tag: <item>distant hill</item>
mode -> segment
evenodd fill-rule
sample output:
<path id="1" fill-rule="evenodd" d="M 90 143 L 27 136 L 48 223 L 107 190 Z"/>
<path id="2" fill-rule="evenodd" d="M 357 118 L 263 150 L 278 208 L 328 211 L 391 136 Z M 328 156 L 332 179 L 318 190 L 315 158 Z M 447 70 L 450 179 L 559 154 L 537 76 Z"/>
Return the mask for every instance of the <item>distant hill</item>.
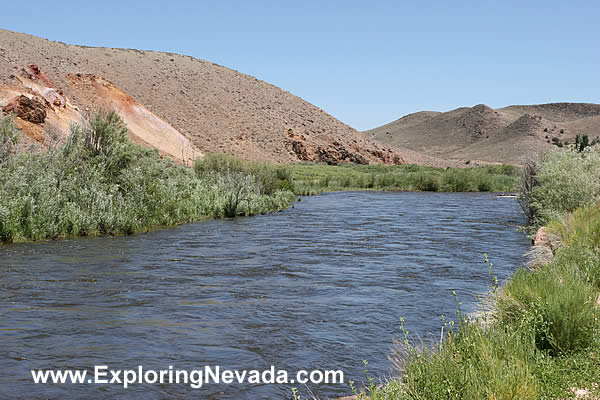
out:
<path id="1" fill-rule="evenodd" d="M 156 148 L 165 155 L 186 162 L 206 152 L 224 152 L 247 159 L 281 162 L 309 161 L 375 163 L 394 164 L 408 162 L 436 163 L 441 161 L 413 152 L 390 148 L 372 141 L 320 109 L 286 91 L 255 78 L 209 62 L 177 54 L 129 49 L 93 48 L 59 43 L 20 33 L 0 30 L 0 110 L 0 114 L 16 113 L 18 125 L 26 135 L 23 145 L 46 146 L 56 134 L 64 135 L 70 123 L 79 119 L 86 113 L 101 108 L 113 108 L 124 118 L 135 141 Z"/>
<path id="2" fill-rule="evenodd" d="M 410 114 L 386 125 L 364 132 L 366 136 L 379 142 L 383 145 L 404 147 L 436 157 L 453 160 L 481 160 L 492 162 L 522 163 L 527 156 L 553 147 L 551 139 L 556 138 L 562 142 L 575 140 L 576 134 L 587 134 L 591 139 L 600 136 L 600 105 L 581 103 L 554 103 L 535 105 L 516 105 L 498 109 L 494 109 L 482 104 L 471 107 L 465 107 L 447 112 L 439 112 L 427 111 Z"/>

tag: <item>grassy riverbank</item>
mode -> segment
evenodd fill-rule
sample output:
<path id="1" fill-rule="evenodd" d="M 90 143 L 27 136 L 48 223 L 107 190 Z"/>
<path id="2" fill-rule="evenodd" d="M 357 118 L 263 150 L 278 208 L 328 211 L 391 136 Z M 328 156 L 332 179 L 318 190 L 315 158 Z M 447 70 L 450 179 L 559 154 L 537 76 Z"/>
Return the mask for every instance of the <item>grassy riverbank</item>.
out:
<path id="1" fill-rule="evenodd" d="M 367 165 L 345 164 L 338 166 L 311 163 L 278 165 L 261 162 L 248 162 L 220 154 L 210 154 L 196 166 L 196 170 L 237 171 L 255 175 L 268 186 L 277 186 L 288 189 L 299 195 L 312 195 L 327 191 L 375 190 L 390 191 L 476 192 L 514 192 L 519 189 L 520 169 L 510 165 L 496 165 L 468 168 L 451 168 L 445 169 L 414 165 Z"/>
<path id="2" fill-rule="evenodd" d="M 412 165 L 384 166 L 301 164 L 279 165 L 263 162 L 247 162 L 222 154 L 209 154 L 197 162 L 194 169 L 182 167 L 160 157 L 157 152 L 132 143 L 127 138 L 127 128 L 115 112 L 91 116 L 84 124 L 72 127 L 67 142 L 42 153 L 16 153 L 14 148 L 19 134 L 9 118 L 0 119 L 0 243 L 37 240 L 65 237 L 143 232 L 159 226 L 170 226 L 212 217 L 216 218 L 254 215 L 288 208 L 295 200 L 295 195 L 310 195 L 328 191 L 356 190 L 479 191 L 516 191 L 518 184 L 518 170 L 510 165 L 459 169 L 455 168 L 443 169 Z"/>
<path id="3" fill-rule="evenodd" d="M 450 168 L 446 169 L 412 165 L 387 166 L 383 165 L 357 165 L 351 164 L 339 166 L 332 166 L 320 164 L 300 164 L 289 166 L 297 194 L 311 194 L 324 191 L 362 190 L 413 191 L 453 192 L 510 192 L 518 190 L 519 178 L 519 169 L 510 165 L 500 165 L 466 168 Z"/>
<path id="4" fill-rule="evenodd" d="M 499 289 L 492 279 L 492 289 L 486 310 L 478 321 L 458 312 L 457 323 L 444 325 L 443 342 L 419 347 L 406 332 L 394 355 L 403 372 L 400 378 L 379 385 L 373 380 L 367 382 L 367 386 L 359 397 L 367 399 L 539 399 L 596 398 L 600 395 L 600 327 L 598 302 L 600 291 L 600 195 L 597 189 L 600 166 L 600 154 L 597 149 L 583 152 L 554 152 L 546 155 L 541 164 L 531 169 L 530 184 L 524 192 L 525 204 L 533 223 L 546 225 L 545 231 L 559 246 L 552 249 L 553 257 L 549 262 L 533 269 L 519 268 L 506 285 Z"/>
<path id="5" fill-rule="evenodd" d="M 131 143 L 127 138 L 127 128 L 114 112 L 92 116 L 84 125 L 74 126 L 67 142 L 44 153 L 15 153 L 13 148 L 19 133 L 8 119 L 2 120 L 0 126 L 0 242 L 26 241 L 61 237 L 112 234 L 128 234 L 144 231 L 160 226 L 168 226 L 195 221 L 208 217 L 228 217 L 259 214 L 288 208 L 296 199 L 292 191 L 263 185 L 255 174 L 236 171 L 195 171 L 162 159 L 157 152 Z"/>

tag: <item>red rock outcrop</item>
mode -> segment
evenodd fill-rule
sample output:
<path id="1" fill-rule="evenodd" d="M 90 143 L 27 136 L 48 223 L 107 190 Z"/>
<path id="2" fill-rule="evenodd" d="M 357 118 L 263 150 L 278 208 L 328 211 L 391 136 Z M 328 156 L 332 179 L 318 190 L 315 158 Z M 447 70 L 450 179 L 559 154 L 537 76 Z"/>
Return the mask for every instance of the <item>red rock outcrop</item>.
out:
<path id="1" fill-rule="evenodd" d="M 40 101 L 34 98 L 30 98 L 24 95 L 20 95 L 12 100 L 2 108 L 3 112 L 6 114 L 14 113 L 18 118 L 36 124 L 41 124 L 45 122 L 47 116 L 46 105 Z"/>

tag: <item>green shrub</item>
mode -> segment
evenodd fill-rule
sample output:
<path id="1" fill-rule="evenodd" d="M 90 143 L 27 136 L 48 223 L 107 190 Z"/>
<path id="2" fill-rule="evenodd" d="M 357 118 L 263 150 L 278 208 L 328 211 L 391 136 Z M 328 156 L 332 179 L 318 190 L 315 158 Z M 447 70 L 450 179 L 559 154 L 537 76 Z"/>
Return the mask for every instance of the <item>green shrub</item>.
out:
<path id="1" fill-rule="evenodd" d="M 543 225 L 565 213 L 570 212 L 579 207 L 591 204 L 600 199 L 600 151 L 589 147 L 580 153 L 569 151 L 552 151 L 545 154 L 539 167 L 535 174 L 535 182 L 529 191 L 521 191 L 521 198 L 529 209 L 530 218 L 535 225 Z"/>
<path id="2" fill-rule="evenodd" d="M 518 178 L 518 168 L 508 165 L 497 165 L 462 169 L 456 168 L 444 169 L 414 165 L 358 165 L 346 164 L 339 166 L 332 166 L 320 164 L 292 164 L 287 167 L 297 188 L 305 188 L 295 192 L 299 195 L 305 193 L 308 186 L 312 186 L 311 192 L 321 192 L 326 189 L 331 190 L 360 189 L 397 190 L 438 191 L 455 191 L 459 190 L 470 191 L 517 191 Z"/>
<path id="3" fill-rule="evenodd" d="M 420 191 L 430 191 L 435 192 L 439 191 L 441 187 L 440 180 L 438 175 L 424 172 L 418 172 L 412 175 L 414 189 Z"/>
<path id="4" fill-rule="evenodd" d="M 465 170 L 453 169 L 447 171 L 443 176 L 443 186 L 446 191 L 453 192 L 466 192 L 473 191 L 473 182 L 470 178 L 468 174 Z"/>
<path id="5" fill-rule="evenodd" d="M 198 220 L 207 217 L 224 217 L 258 214 L 287 208 L 295 199 L 294 193 L 280 189 L 279 182 L 267 192 L 265 188 L 272 176 L 289 176 L 284 172 L 272 169 L 262 175 L 229 165 L 225 167 L 217 159 L 215 171 L 197 174 L 192 170 L 160 158 L 157 152 L 126 141 L 126 127 L 117 115 L 110 112 L 94 115 L 83 124 L 73 126 L 71 135 L 64 145 L 40 154 L 19 154 L 9 163 L 0 163 L 0 241 L 7 242 L 61 237 L 75 235 L 126 234 L 148 230 L 154 227 L 174 225 Z"/>
<path id="6" fill-rule="evenodd" d="M 254 162 L 242 160 L 226 154 L 215 153 L 211 153 L 196 161 L 195 168 L 196 173 L 200 177 L 209 175 L 213 173 L 219 173 L 225 175 L 242 173 L 240 174 L 251 175 L 255 178 L 260 194 L 271 195 L 280 190 L 289 190 L 293 191 L 294 184 L 291 180 L 291 173 L 287 167 L 263 162 Z"/>

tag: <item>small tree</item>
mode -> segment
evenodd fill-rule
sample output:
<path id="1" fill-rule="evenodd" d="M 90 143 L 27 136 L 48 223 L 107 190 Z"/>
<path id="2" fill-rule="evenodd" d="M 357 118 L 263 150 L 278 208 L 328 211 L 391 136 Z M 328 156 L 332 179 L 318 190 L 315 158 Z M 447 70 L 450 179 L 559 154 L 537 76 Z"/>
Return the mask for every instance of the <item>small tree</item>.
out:
<path id="1" fill-rule="evenodd" d="M 98 160 L 104 163 L 109 173 L 109 176 L 116 176 L 119 172 L 127 167 L 133 161 L 133 148 L 127 137 L 128 131 L 126 124 L 115 111 L 108 111 L 91 115 L 85 120 L 83 124 L 76 124 L 71 126 L 71 136 L 68 143 L 72 149 L 82 149 L 90 158 Z"/>
<path id="2" fill-rule="evenodd" d="M 588 135 L 584 135 L 580 136 L 579 134 L 576 136 L 575 149 L 578 152 L 582 152 L 585 148 L 590 146 L 589 139 Z"/>

